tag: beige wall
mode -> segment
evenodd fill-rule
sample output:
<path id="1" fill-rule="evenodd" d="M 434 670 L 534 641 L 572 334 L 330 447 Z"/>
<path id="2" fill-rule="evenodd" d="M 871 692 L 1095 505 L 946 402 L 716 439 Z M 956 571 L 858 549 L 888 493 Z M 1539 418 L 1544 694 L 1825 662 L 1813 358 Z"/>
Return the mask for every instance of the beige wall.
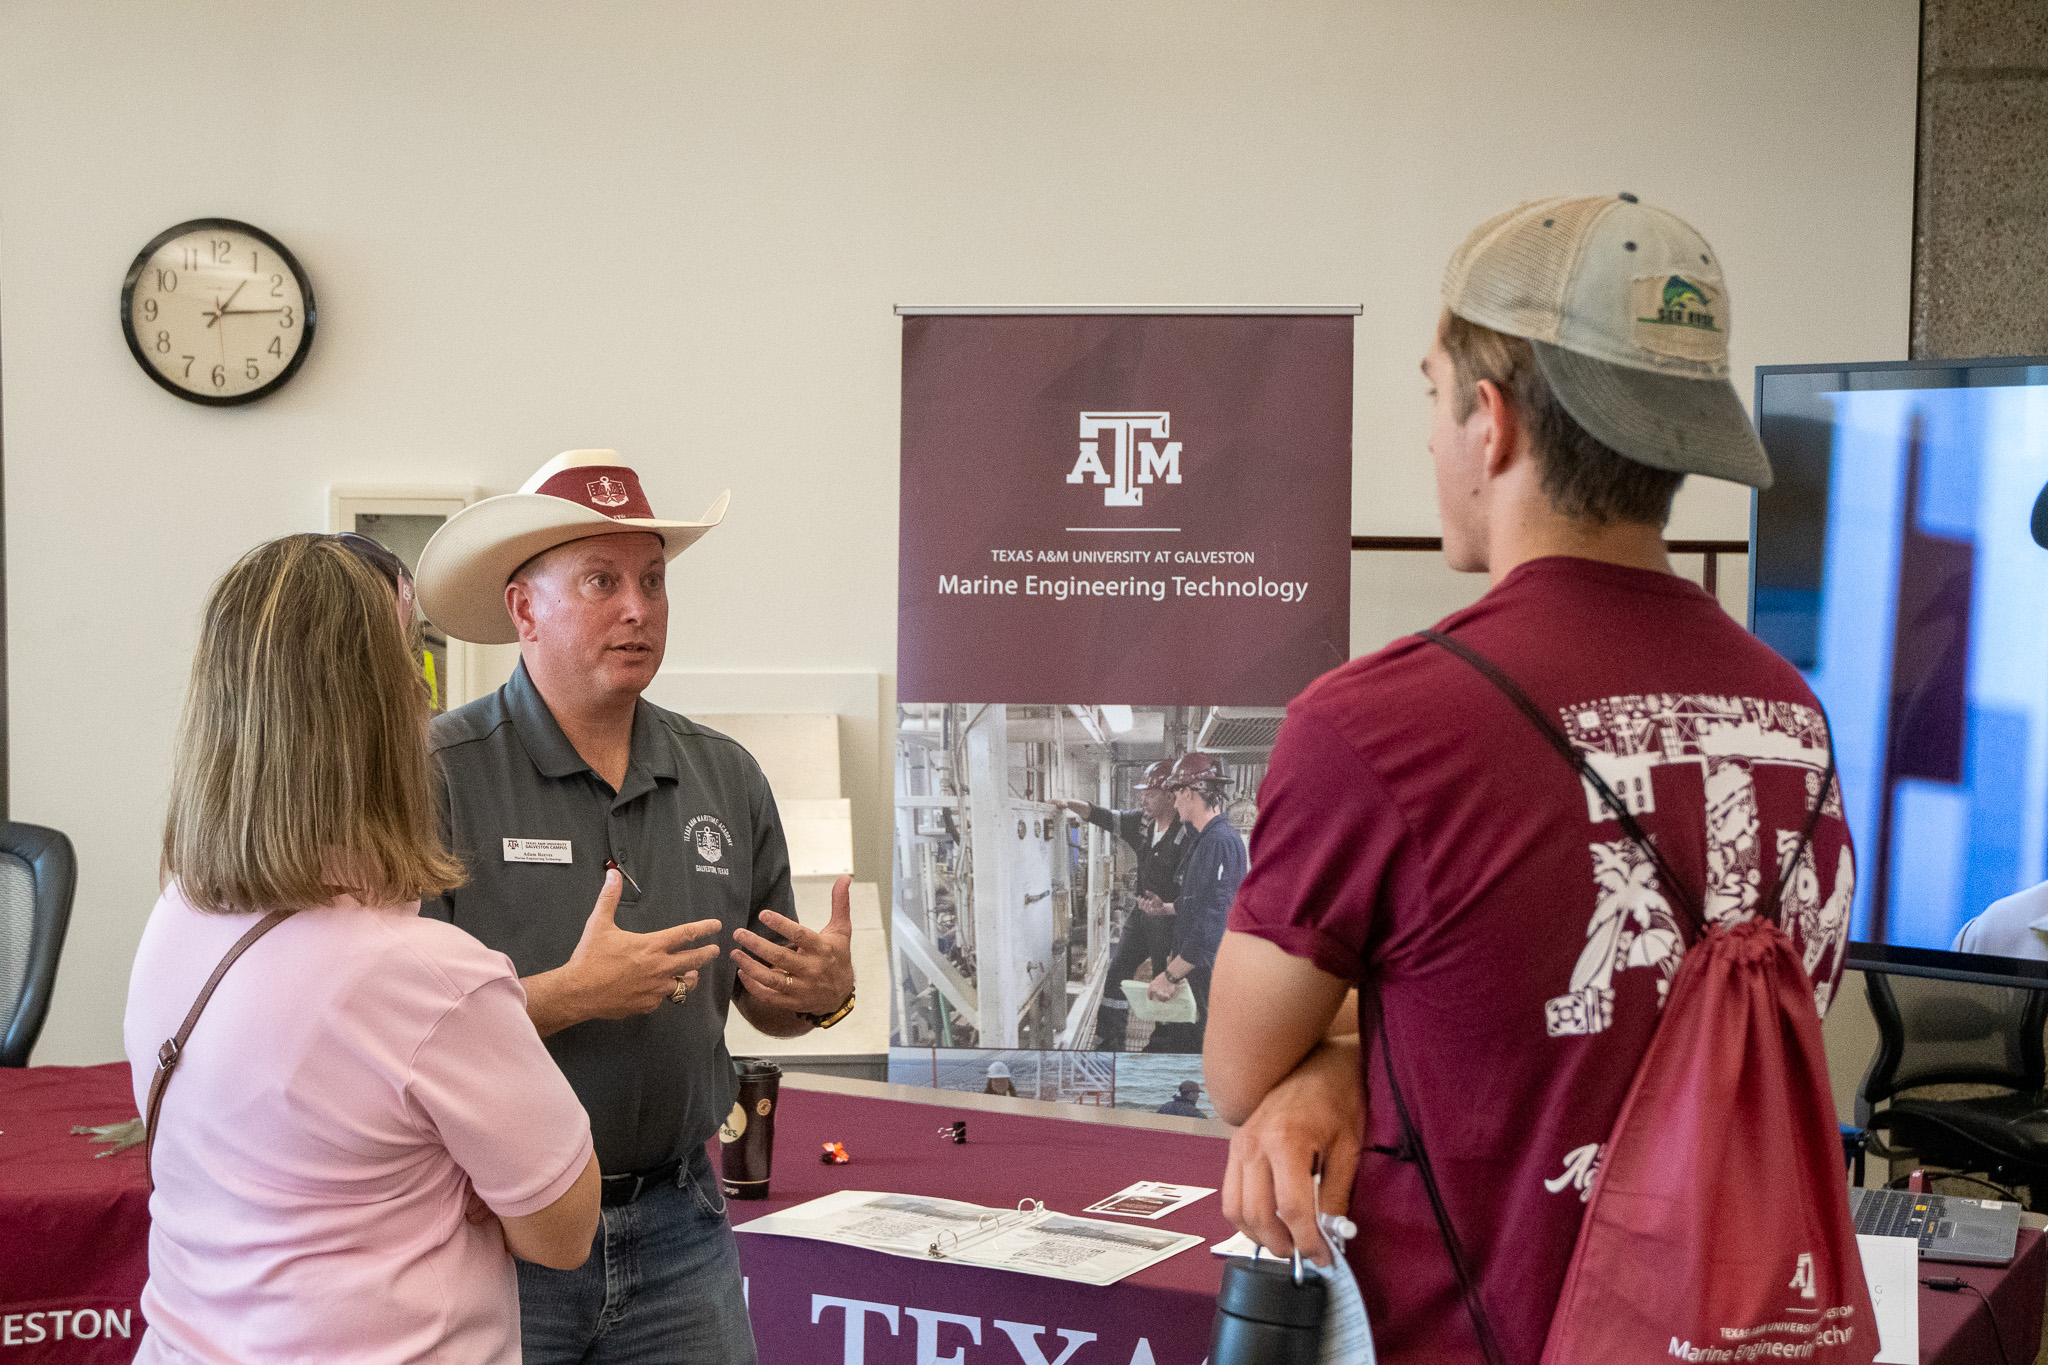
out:
<path id="1" fill-rule="evenodd" d="M 707 3 L 270 5 L 13 0 L 0 10 L 0 349 L 4 404 L 13 812 L 71 833 L 83 862 L 72 934 L 40 1062 L 115 1058 L 128 963 L 152 898 L 167 745 L 204 588 L 256 540 L 322 525 L 328 484 L 417 482 L 508 489 L 557 449 L 611 444 L 642 468 L 656 508 L 690 515 L 730 485 L 732 516 L 678 567 L 670 663 L 718 670 L 871 672 L 893 674 L 899 302 L 1358 302 L 1355 530 L 1435 533 L 1417 362 L 1446 254 L 1480 218 L 1540 192 L 1633 190 L 1692 219 L 1715 244 L 1733 282 L 1737 374 L 1758 363 L 1893 357 L 1906 343 L 1917 11 L 1913 0 L 1706 3 L 1100 0 Z M 139 373 L 116 330 L 116 291 L 133 252 L 171 222 L 219 213 L 278 233 L 316 280 L 321 328 L 308 365 L 283 393 L 247 409 L 212 411 L 174 401 Z M 1360 568 L 1356 645 L 1371 646 L 1463 602 L 1477 587 L 1418 559 Z M 1723 486 L 1684 495 L 1675 534 L 1742 536 L 1747 497 Z"/>

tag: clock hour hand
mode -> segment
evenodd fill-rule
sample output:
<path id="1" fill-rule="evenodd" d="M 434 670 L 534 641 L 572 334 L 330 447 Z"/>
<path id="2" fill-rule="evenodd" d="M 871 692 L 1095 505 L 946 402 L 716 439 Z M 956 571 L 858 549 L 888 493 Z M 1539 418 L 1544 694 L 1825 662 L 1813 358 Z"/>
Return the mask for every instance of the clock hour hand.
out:
<path id="1" fill-rule="evenodd" d="M 215 309 L 201 314 L 208 319 L 207 328 L 213 328 L 219 320 L 231 313 L 251 310 L 234 310 L 229 306 L 248 281 L 243 280 L 224 302 L 217 299 Z"/>

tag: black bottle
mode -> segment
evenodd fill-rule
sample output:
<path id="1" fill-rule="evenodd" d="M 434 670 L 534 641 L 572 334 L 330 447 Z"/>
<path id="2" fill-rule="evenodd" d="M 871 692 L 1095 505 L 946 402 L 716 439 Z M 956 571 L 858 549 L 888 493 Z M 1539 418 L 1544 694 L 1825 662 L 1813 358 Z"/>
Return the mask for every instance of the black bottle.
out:
<path id="1" fill-rule="evenodd" d="M 1318 1275 L 1304 1271 L 1298 1284 L 1290 1262 L 1232 1257 L 1226 1259 L 1209 1356 L 1210 1365 L 1316 1365 L 1320 1351 L 1327 1285 Z"/>

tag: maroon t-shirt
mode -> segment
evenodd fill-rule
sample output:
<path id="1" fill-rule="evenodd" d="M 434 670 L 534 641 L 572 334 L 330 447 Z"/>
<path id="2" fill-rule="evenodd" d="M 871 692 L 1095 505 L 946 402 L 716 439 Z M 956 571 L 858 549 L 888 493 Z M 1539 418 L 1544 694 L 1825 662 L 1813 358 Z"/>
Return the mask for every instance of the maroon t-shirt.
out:
<path id="1" fill-rule="evenodd" d="M 1369 1001 L 1380 990 L 1398 1076 L 1508 1359 L 1537 1358 L 1572 1252 L 1594 1166 L 1650 1037 L 1684 943 L 1653 869 L 1600 800 L 1505 697 L 1460 658 L 1411 636 L 1325 675 L 1291 704 L 1262 787 L 1248 874 L 1231 914 L 1230 929 L 1256 935 L 1363 988 L 1368 1146 L 1399 1144 Z M 1737 920 L 1752 912 L 1797 840 L 1828 759 L 1820 707 L 1794 669 L 1729 618 L 1711 596 L 1679 577 L 1562 556 L 1522 564 L 1479 602 L 1439 626 L 1499 664 L 1559 724 L 1633 810 L 1712 919 Z M 1366 1150 L 1349 1209 L 1361 1232 L 1350 1250 L 1385 1364 L 1479 1360 L 1476 1341 L 1415 1167 Z M 1840 975 L 1854 875 L 1848 831 L 1833 789 L 1809 850 L 1787 887 L 1780 921 L 1800 947 L 1822 1011 Z"/>

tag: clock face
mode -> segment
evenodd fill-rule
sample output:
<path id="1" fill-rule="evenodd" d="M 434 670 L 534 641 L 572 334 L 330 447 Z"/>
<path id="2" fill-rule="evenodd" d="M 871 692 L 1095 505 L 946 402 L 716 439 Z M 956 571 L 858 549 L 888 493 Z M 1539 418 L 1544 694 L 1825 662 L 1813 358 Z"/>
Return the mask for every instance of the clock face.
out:
<path id="1" fill-rule="evenodd" d="M 250 225 L 226 219 L 202 219 L 180 224 L 159 235 L 139 253 L 124 283 L 121 300 L 122 323 L 131 352 L 151 378 L 178 396 L 203 404 L 228 405 L 250 402 L 280 387 L 298 369 L 310 347 L 315 320 L 312 287 L 294 258 L 274 237 Z"/>

